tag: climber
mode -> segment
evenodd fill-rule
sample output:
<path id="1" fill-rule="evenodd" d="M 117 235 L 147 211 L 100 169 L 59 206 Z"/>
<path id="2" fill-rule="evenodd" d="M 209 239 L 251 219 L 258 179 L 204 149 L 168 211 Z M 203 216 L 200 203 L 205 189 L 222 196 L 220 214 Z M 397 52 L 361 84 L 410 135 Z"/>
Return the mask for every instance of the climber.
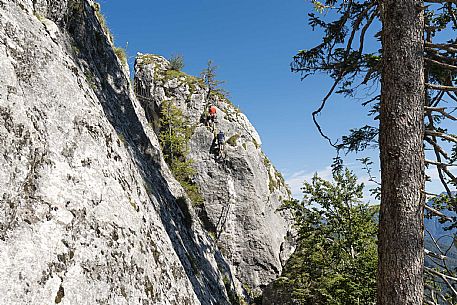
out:
<path id="1" fill-rule="evenodd" d="M 219 133 L 217 135 L 217 142 L 218 156 L 221 157 L 222 157 L 223 149 L 224 151 L 225 136 L 223 132 L 224 131 L 219 131 Z"/>
<path id="2" fill-rule="evenodd" d="M 208 126 L 212 126 L 214 129 L 214 125 L 216 117 L 216 113 L 217 111 L 215 106 L 211 104 L 208 110 L 207 123 Z"/>

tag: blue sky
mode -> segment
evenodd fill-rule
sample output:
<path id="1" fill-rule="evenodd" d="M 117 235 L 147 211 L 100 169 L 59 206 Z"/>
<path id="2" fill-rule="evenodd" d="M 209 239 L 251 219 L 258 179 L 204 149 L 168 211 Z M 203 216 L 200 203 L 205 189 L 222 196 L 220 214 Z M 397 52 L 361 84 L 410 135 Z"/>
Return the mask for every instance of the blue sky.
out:
<path id="1" fill-rule="evenodd" d="M 289 64 L 298 50 L 312 47 L 319 42 L 319 33 L 313 32 L 307 24 L 307 13 L 313 10 L 306 0 L 242 0 L 220 1 L 209 0 L 187 1 L 148 1 L 144 0 L 116 1 L 101 0 L 102 10 L 114 35 L 116 45 L 127 49 L 131 65 L 137 52 L 159 54 L 168 58 L 175 54 L 183 54 L 186 66 L 183 71 L 197 76 L 210 58 L 218 67 L 218 78 L 226 81 L 224 86 L 230 93 L 230 98 L 249 118 L 258 131 L 263 141 L 263 149 L 277 167 L 284 175 L 298 197 L 303 178 L 309 179 L 315 171 L 326 177 L 330 177 L 329 167 L 335 152 L 319 135 L 311 120 L 311 112 L 317 108 L 330 85 L 330 79 L 324 75 L 318 75 L 301 82 L 299 74 L 291 74 Z M 319 119 L 327 133 L 335 138 L 344 134 L 351 128 L 362 126 L 367 120 L 366 109 L 359 105 L 361 101 L 346 99 L 336 96 L 325 110 Z M 356 172 L 363 176 L 360 166 L 354 159 L 361 156 L 348 156 L 348 162 Z M 377 151 L 370 151 L 364 154 L 377 158 Z"/>

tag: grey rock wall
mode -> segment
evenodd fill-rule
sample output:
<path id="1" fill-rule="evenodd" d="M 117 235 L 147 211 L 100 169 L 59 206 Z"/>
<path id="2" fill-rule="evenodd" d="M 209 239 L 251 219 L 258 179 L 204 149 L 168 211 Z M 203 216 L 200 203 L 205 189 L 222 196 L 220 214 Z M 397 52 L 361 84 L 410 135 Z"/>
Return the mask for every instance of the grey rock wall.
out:
<path id="1" fill-rule="evenodd" d="M 110 41 L 101 28 L 94 11 L 94 2 L 83 0 L 0 0 L 0 296 L 1 304 L 229 304 L 220 269 L 229 269 L 225 260 L 196 220 L 193 210 L 186 202 L 183 191 L 171 175 L 163 160 L 156 136 L 147 123 L 143 110 L 133 95 L 126 70 L 114 54 Z"/>
<path id="2" fill-rule="evenodd" d="M 200 216 L 207 230 L 213 233 L 219 247 L 228 261 L 239 286 L 244 287 L 244 293 L 251 291 L 258 292 L 279 275 L 282 269 L 282 264 L 288 259 L 293 247 L 288 239 L 291 221 L 287 215 L 277 211 L 283 200 L 290 199 L 290 193 L 281 175 L 275 169 L 261 150 L 261 141 L 258 134 L 245 115 L 225 98 L 219 94 L 208 95 L 208 89 L 197 79 L 178 71 L 170 71 L 168 61 L 161 56 L 138 54 L 135 67 L 135 86 L 143 106 L 155 130 L 159 132 L 160 106 L 163 101 L 170 101 L 180 108 L 194 130 L 189 143 L 190 152 L 189 158 L 193 160 L 193 166 L 196 171 L 195 181 L 200 188 L 204 199 L 203 205 L 199 207 Z M 214 131 L 202 124 L 201 119 L 211 102 L 217 107 L 217 118 Z M 225 157 L 221 160 L 214 154 L 215 142 L 215 134 L 222 129 L 228 142 L 225 146 Z"/>

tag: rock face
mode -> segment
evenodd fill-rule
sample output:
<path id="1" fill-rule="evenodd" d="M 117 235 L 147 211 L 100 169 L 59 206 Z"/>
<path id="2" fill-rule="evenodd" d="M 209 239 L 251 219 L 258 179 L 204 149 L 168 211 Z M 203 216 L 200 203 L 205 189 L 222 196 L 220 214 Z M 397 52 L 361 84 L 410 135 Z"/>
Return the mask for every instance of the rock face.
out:
<path id="1" fill-rule="evenodd" d="M 158 141 L 131 89 L 128 74 L 113 52 L 113 48 L 97 17 L 97 5 L 87 0 L 0 0 L 0 284 L 0 304 L 229 304 L 225 285 L 232 280 L 230 274 L 225 271 L 225 284 L 220 270 L 230 270 L 224 259 L 195 218 L 182 189 L 171 174 L 163 160 Z"/>
<path id="2" fill-rule="evenodd" d="M 169 63 L 161 57 L 151 56 L 139 60 L 136 70 L 142 103 L 137 100 L 130 84 L 128 68 L 116 57 L 110 36 L 98 12 L 99 6 L 90 0 L 0 0 L 0 177 L 0 304 L 102 304 L 225 305 L 243 302 L 234 292 L 244 293 L 248 302 L 252 291 L 263 288 L 279 274 L 290 250 L 286 237 L 290 222 L 275 209 L 290 196 L 281 177 L 260 150 L 260 138 L 245 116 L 220 95 L 208 95 L 207 90 L 197 79 L 183 74 L 167 72 Z M 182 111 L 194 129 L 188 145 L 196 174 L 194 178 L 204 200 L 195 208 L 165 162 L 155 131 L 159 131 L 160 104 L 165 99 L 171 99 Z M 217 128 L 224 131 L 228 140 L 223 159 L 214 158 L 214 134 L 199 122 L 209 100 L 218 106 Z"/>
<path id="3" fill-rule="evenodd" d="M 194 178 L 204 198 L 203 204 L 199 206 L 199 214 L 207 230 L 212 232 L 218 246 L 226 257 L 237 280 L 246 290 L 259 291 L 279 275 L 291 249 L 287 239 L 290 223 L 287 216 L 277 211 L 283 200 L 290 199 L 290 194 L 281 175 L 276 171 L 268 159 L 261 151 L 261 141 L 258 134 L 244 114 L 221 94 L 215 91 L 208 93 L 208 88 L 198 79 L 180 72 L 171 70 L 169 62 L 160 56 L 138 54 L 135 67 L 135 84 L 136 92 L 156 132 L 160 132 L 159 120 L 163 101 L 169 101 L 179 108 L 192 128 L 193 132 L 188 144 L 190 151 L 188 158 L 193 160 L 193 167 L 196 171 Z M 213 130 L 201 122 L 210 103 L 217 107 L 217 119 Z M 224 132 L 226 141 L 223 158 L 217 157 L 215 137 L 220 130 Z"/>

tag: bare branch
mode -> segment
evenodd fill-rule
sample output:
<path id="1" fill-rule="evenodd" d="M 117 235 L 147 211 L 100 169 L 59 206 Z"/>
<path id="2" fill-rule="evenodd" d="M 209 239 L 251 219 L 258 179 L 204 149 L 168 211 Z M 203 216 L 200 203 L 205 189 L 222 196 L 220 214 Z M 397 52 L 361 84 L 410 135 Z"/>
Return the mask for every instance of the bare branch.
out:
<path id="1" fill-rule="evenodd" d="M 359 29 L 359 27 L 363 20 L 368 14 L 369 10 L 377 3 L 374 1 L 371 3 L 361 12 L 356 20 L 352 26 L 353 29 L 352 29 L 348 42 L 346 46 L 346 56 L 350 54 L 349 53 L 352 47 L 352 43 L 355 36 L 355 35 Z M 367 24 L 362 30 L 360 37 L 360 50 L 363 49 L 363 42 L 366 30 L 370 25 L 374 18 L 376 14 L 372 14 L 374 15 L 368 20 Z"/>
<path id="2" fill-rule="evenodd" d="M 443 278 L 443 277 L 457 282 L 457 277 L 450 276 L 437 271 L 431 268 L 425 266 L 424 269 L 426 271 L 432 274 L 439 276 Z"/>
<path id="3" fill-rule="evenodd" d="M 455 44 L 436 44 L 429 42 L 425 42 L 425 47 L 428 48 L 432 48 L 443 49 L 449 52 L 453 53 L 457 53 L 457 45 Z"/>
<path id="4" fill-rule="evenodd" d="M 425 160 L 426 165 L 427 164 L 430 164 L 435 165 L 439 167 L 450 167 L 457 166 L 457 164 L 455 164 L 443 163 L 430 160 Z"/>
<path id="5" fill-rule="evenodd" d="M 445 63 L 432 59 L 426 57 L 423 59 L 427 62 L 429 62 L 437 65 L 443 68 L 450 70 L 457 70 L 457 66 L 452 65 Z"/>
<path id="6" fill-rule="evenodd" d="M 449 281 L 449 280 L 456 281 L 457 281 L 457 278 L 455 277 L 450 276 L 437 271 L 431 268 L 424 266 L 424 270 L 429 273 L 442 278 L 445 282 L 448 287 L 452 292 L 455 295 L 453 296 L 457 296 L 457 292 Z"/>
<path id="7" fill-rule="evenodd" d="M 434 288 L 428 284 L 425 284 L 425 288 L 430 290 L 430 292 L 432 292 L 436 294 L 448 305 L 453 305 L 452 303 L 445 298 L 441 292 L 435 290 L 435 288 Z M 437 305 L 439 304 L 437 300 L 434 299 L 435 303 L 432 302 L 431 304 Z"/>
<path id="8" fill-rule="evenodd" d="M 447 140 L 451 142 L 457 143 L 457 138 L 455 137 L 444 133 L 431 130 L 427 130 L 426 129 L 425 134 L 429 136 L 434 136 Z"/>
<path id="9" fill-rule="evenodd" d="M 427 255 L 434 258 L 438 259 L 443 260 L 447 259 L 448 257 L 444 255 L 435 253 L 429 250 L 425 249 L 424 248 L 425 255 Z"/>
<path id="10" fill-rule="evenodd" d="M 445 151 L 435 142 L 437 141 L 428 137 L 425 137 L 425 141 L 432 145 L 445 159 L 450 160 L 450 158 L 446 151 Z"/>
<path id="11" fill-rule="evenodd" d="M 452 99 L 457 102 L 457 97 L 456 97 L 454 92 L 446 92 L 447 95 Z"/>
<path id="12" fill-rule="evenodd" d="M 448 221 L 452 221 L 454 220 L 443 213 L 427 205 L 425 205 L 425 209 L 430 212 L 439 217 Z"/>
<path id="13" fill-rule="evenodd" d="M 427 83 L 425 84 L 426 88 L 435 90 L 450 91 L 457 91 L 457 87 L 451 86 L 438 85 L 429 83 Z"/>
<path id="14" fill-rule="evenodd" d="M 359 55 L 362 54 L 364 45 L 365 35 L 367 31 L 371 25 L 375 18 L 378 14 L 378 6 L 368 19 L 367 23 L 365 25 L 362 29 L 360 34 L 359 49 L 358 51 Z M 367 8 L 370 9 L 371 9 L 372 5 L 371 5 Z M 371 3 L 374 5 L 376 2 Z"/>
<path id="15" fill-rule="evenodd" d="M 457 182 L 457 177 L 454 176 L 448 169 L 444 167 L 443 169 L 442 167 L 443 172 L 454 182 Z"/>
<path id="16" fill-rule="evenodd" d="M 430 56 L 431 56 L 437 59 L 437 60 L 441 60 L 445 62 L 447 61 L 452 62 L 457 62 L 457 58 L 450 57 L 446 56 L 444 56 L 438 52 L 440 51 L 432 48 L 427 48 L 426 46 L 426 49 L 429 53 L 430 51 Z"/>
<path id="17" fill-rule="evenodd" d="M 320 107 L 316 110 L 312 112 L 313 121 L 318 130 L 322 137 L 326 139 L 330 144 L 332 147 L 336 148 L 336 143 L 333 143 L 329 137 L 325 134 L 324 133 L 320 125 L 317 120 L 316 116 L 322 111 L 326 104 L 326 103 L 330 97 L 333 93 L 342 78 L 342 77 L 341 73 L 340 75 L 335 81 L 333 85 L 327 94 L 322 101 Z"/>
<path id="18" fill-rule="evenodd" d="M 427 107 L 426 105 L 425 110 L 426 111 L 431 112 L 433 111 L 441 113 L 441 114 L 447 118 L 448 118 L 454 121 L 457 121 L 457 118 L 456 118 L 448 113 L 446 111 L 447 108 L 443 107 L 440 108 L 436 107 Z"/>
<path id="19" fill-rule="evenodd" d="M 450 160 L 449 157 L 444 151 L 437 143 L 437 141 L 436 136 L 432 136 L 432 139 L 428 139 L 428 137 L 425 137 L 425 140 L 430 143 L 432 143 L 434 150 L 436 158 L 437 163 L 442 163 L 441 155 L 442 155 L 448 160 Z M 452 195 L 451 191 L 444 177 L 443 172 L 444 167 L 437 166 L 437 170 L 439 177 L 440 181 L 445 189 L 449 197 Z M 431 113 L 428 113 L 427 116 L 428 117 L 431 128 L 434 128 L 434 122 Z"/>
<path id="20" fill-rule="evenodd" d="M 452 7 L 452 3 L 448 2 L 446 5 L 447 11 L 448 9 L 448 14 L 450 15 L 453 22 L 454 28 L 457 27 L 457 20 Z"/>
<path id="21" fill-rule="evenodd" d="M 436 107 L 442 99 L 444 95 L 447 92 L 441 91 L 439 91 L 433 99 L 429 101 L 429 104 L 425 106 Z"/>
<path id="22" fill-rule="evenodd" d="M 440 194 L 431 193 L 423 191 L 421 192 L 427 196 L 432 197 L 438 197 L 439 195 Z"/>
<path id="23" fill-rule="evenodd" d="M 441 4 L 450 3 L 457 4 L 457 0 L 424 0 L 424 2 L 428 3 L 432 3 Z"/>
<path id="24" fill-rule="evenodd" d="M 443 253 L 443 252 L 439 244 L 438 245 L 438 241 L 435 238 L 430 232 L 429 230 L 425 228 L 426 233 L 429 235 L 433 242 L 435 246 L 439 251 L 442 255 Z"/>

